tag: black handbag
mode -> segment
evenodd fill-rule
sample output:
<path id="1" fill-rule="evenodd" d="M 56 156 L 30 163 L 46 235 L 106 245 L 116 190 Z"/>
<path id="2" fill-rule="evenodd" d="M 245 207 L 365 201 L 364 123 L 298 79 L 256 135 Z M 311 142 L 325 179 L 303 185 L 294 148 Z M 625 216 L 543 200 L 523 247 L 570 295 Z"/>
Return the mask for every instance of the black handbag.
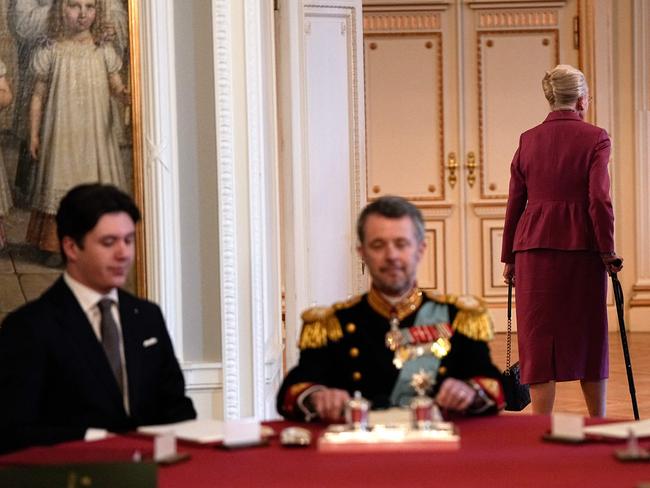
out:
<path id="1" fill-rule="evenodd" d="M 511 365 L 511 326 L 512 304 L 512 285 L 510 282 L 508 290 L 507 327 L 506 367 L 501 376 L 502 383 L 504 391 L 506 405 L 505 410 L 512 411 L 521 411 L 530 403 L 531 399 L 528 385 L 520 383 L 520 366 L 518 361 Z"/>

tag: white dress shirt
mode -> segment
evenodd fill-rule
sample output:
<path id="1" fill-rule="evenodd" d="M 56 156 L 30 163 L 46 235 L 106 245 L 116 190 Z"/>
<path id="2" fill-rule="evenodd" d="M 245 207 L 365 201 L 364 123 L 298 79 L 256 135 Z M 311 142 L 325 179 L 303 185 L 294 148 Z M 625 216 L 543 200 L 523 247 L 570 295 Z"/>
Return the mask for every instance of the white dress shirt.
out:
<path id="1" fill-rule="evenodd" d="M 86 315 L 96 337 L 101 343 L 101 331 L 100 327 L 101 319 L 101 314 L 98 304 L 100 300 L 107 298 L 112 301 L 111 312 L 117 325 L 120 343 L 120 356 L 122 364 L 123 388 L 123 399 L 125 410 L 129 415 L 128 380 L 128 376 L 126 373 L 126 365 L 122 332 L 122 328 L 119 314 L 118 297 L 118 293 L 116 288 L 103 295 L 72 278 L 67 272 L 63 272 L 63 279 L 72 292 Z"/>

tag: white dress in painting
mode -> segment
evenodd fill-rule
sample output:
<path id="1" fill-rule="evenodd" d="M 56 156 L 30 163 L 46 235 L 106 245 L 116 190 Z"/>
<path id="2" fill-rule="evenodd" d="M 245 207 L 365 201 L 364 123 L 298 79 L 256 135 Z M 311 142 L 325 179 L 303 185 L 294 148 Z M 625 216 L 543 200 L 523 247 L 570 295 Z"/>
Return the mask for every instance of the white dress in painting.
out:
<path id="1" fill-rule="evenodd" d="M 29 153 L 29 109 L 34 79 L 31 64 L 33 54 L 39 47 L 48 32 L 48 22 L 52 9 L 53 0 L 0 0 L 6 14 L 7 25 L 15 40 L 17 59 L 13 80 L 14 96 L 14 106 L 21 108 L 14 111 L 14 131 L 24 149 L 18 155 L 14 192 L 16 205 L 23 208 L 31 208 L 34 195 L 34 183 L 36 176 L 36 166 L 33 162 Z M 115 29 L 116 34 L 111 44 L 116 50 L 121 59 L 125 59 L 129 42 L 128 31 L 129 26 L 128 15 L 124 0 L 106 0 L 101 4 L 104 8 L 104 20 Z M 114 99 L 111 102 L 111 109 L 117 122 L 113 128 L 121 145 L 130 145 L 125 130 L 120 102 Z M 126 167 L 127 174 L 130 170 L 130 163 Z"/>
<path id="2" fill-rule="evenodd" d="M 122 63 L 111 44 L 96 45 L 90 42 L 81 43 L 67 40 L 46 43 L 35 52 L 32 62 L 32 67 L 35 77 L 46 82 L 48 86 L 46 103 L 42 118 L 38 167 L 33 206 L 35 210 L 52 215 L 56 213 L 61 198 L 77 184 L 97 182 L 114 184 L 126 192 L 125 172 L 113 126 L 115 123 L 110 106 L 109 74 L 117 72 L 121 69 Z"/>
<path id="3" fill-rule="evenodd" d="M 0 147 L 0 217 L 3 217 L 7 215 L 12 207 L 11 189 L 8 183 L 3 154 Z M 0 59 L 0 77 L 6 76 L 6 66 Z M 2 239 L 0 235 L 0 249 L 2 246 Z"/>

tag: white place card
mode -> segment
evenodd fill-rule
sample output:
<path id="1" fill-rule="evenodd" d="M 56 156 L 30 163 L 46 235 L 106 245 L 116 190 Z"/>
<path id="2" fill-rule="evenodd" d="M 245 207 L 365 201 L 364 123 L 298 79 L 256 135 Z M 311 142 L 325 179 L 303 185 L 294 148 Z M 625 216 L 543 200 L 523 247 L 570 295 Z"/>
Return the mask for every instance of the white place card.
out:
<path id="1" fill-rule="evenodd" d="M 154 437 L 154 461 L 158 462 L 175 457 L 177 454 L 176 438 L 173 432 L 168 432 Z"/>
<path id="2" fill-rule="evenodd" d="M 584 419 L 581 415 L 566 413 L 553 413 L 551 419 L 551 435 L 554 437 L 576 440 L 582 440 L 585 438 L 584 429 Z"/>
<path id="3" fill-rule="evenodd" d="M 253 418 L 242 418 L 244 419 L 232 420 L 224 421 L 224 437 L 223 444 L 226 446 L 235 446 L 245 444 L 253 444 L 261 442 L 261 425 L 259 421 Z"/>
<path id="4" fill-rule="evenodd" d="M 650 437 L 650 419 L 646 419 L 644 420 L 619 422 L 588 426 L 584 429 L 587 434 L 619 439 L 626 439 L 630 437 L 630 432 L 638 438 L 645 438 Z"/>
<path id="5" fill-rule="evenodd" d="M 195 419 L 176 423 L 139 427 L 137 432 L 149 435 L 154 436 L 170 432 L 174 433 L 177 439 L 200 443 L 213 443 L 223 440 L 223 422 L 218 420 L 204 419 Z"/>
<path id="6" fill-rule="evenodd" d="M 92 428 L 87 428 L 84 439 L 87 442 L 92 442 L 105 439 L 112 435 L 108 431 L 104 429 Z"/>

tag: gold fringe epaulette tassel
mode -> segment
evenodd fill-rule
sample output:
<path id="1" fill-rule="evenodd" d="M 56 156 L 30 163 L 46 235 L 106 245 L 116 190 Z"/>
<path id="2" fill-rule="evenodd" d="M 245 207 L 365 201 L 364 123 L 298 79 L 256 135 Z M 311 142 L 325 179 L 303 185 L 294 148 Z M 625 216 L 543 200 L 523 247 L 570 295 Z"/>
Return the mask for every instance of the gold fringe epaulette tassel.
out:
<path id="1" fill-rule="evenodd" d="M 307 310 L 302 314 L 303 326 L 299 343 L 300 350 L 308 349 L 312 349 L 325 347 L 329 341 L 335 342 L 339 340 L 343 337 L 343 332 L 340 324 L 334 312 L 334 308 L 330 307 L 314 307 Z"/>
<path id="2" fill-rule="evenodd" d="M 487 342 L 493 339 L 494 333 L 492 321 L 486 310 L 479 312 L 471 311 L 459 310 L 451 327 L 458 332 L 474 340 L 479 340 Z"/>

